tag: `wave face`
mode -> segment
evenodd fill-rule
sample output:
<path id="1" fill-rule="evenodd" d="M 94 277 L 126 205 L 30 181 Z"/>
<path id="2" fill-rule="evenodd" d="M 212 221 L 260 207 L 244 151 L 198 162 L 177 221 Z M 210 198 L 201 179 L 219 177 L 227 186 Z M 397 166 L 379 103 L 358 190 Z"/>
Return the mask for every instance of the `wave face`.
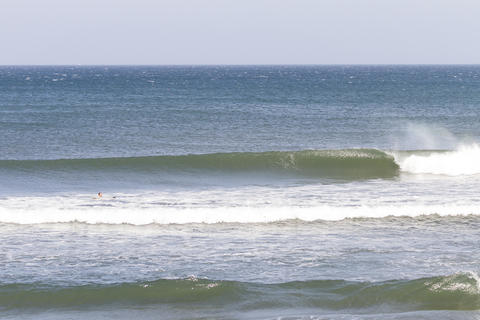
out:
<path id="1" fill-rule="evenodd" d="M 166 172 L 215 172 L 232 173 L 259 172 L 277 174 L 281 173 L 301 176 L 347 179 L 392 178 L 403 172 L 415 174 L 429 174 L 455 176 L 480 174 L 480 146 L 476 144 L 458 146 L 456 150 L 423 150 L 401 151 L 385 151 L 373 149 L 315 150 L 292 151 L 246 152 L 157 156 L 141 157 L 41 160 L 0 160 L 0 170 L 6 171 L 37 172 L 98 172 L 109 173 L 121 171 L 125 173 L 132 172 L 152 174 Z"/>
<path id="2" fill-rule="evenodd" d="M 306 176 L 349 179 L 362 178 L 389 178 L 395 176 L 398 172 L 399 167 L 395 162 L 393 156 L 381 151 L 373 149 L 348 149 L 344 150 L 320 150 L 286 151 L 231 153 L 199 154 L 185 155 L 119 158 L 77 159 L 45 160 L 0 160 L 0 169 L 30 171 L 38 170 L 45 171 L 100 171 L 105 172 L 122 170 L 126 171 L 147 172 L 152 173 L 164 171 L 181 171 L 196 170 L 217 171 L 233 173 L 250 172 L 260 172 L 283 173 Z"/>
<path id="3" fill-rule="evenodd" d="M 0 286 L 0 310 L 27 308 L 64 308 L 111 305 L 116 304 L 137 306 L 142 305 L 172 304 L 176 305 L 200 303 L 204 305 L 216 306 L 221 305 L 228 308 L 257 309 L 312 307 L 330 310 L 371 308 L 383 308 L 388 305 L 394 310 L 480 310 L 480 279 L 476 273 L 460 273 L 451 275 L 411 280 L 396 280 L 380 282 L 361 282 L 337 280 L 321 280 L 299 281 L 275 284 L 266 284 L 231 281 L 220 281 L 192 278 L 176 280 L 163 279 L 150 282 L 113 284 L 109 285 L 89 285 L 66 287 L 36 284 L 8 284 Z"/>

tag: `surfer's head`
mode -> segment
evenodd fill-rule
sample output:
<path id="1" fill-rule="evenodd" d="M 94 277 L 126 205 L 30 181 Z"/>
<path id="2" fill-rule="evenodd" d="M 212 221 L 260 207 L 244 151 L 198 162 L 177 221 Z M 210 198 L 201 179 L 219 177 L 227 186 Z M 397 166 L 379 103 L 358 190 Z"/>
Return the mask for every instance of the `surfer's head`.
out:
<path id="1" fill-rule="evenodd" d="M 97 197 L 102 197 L 102 193 L 100 192 L 99 191 L 97 195 L 99 196 Z"/>

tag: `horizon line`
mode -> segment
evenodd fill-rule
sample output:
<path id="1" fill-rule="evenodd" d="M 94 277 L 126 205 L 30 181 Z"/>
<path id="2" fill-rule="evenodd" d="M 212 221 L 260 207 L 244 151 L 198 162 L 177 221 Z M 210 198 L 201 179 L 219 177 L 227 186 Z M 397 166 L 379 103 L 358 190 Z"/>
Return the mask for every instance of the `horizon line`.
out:
<path id="1" fill-rule="evenodd" d="M 352 63 L 318 64 L 311 64 L 289 63 L 287 64 L 0 64 L 0 67 L 54 67 L 96 67 L 94 66 L 103 67 L 179 67 L 198 67 L 221 66 L 241 67 L 256 66 L 480 66 L 480 63 Z"/>

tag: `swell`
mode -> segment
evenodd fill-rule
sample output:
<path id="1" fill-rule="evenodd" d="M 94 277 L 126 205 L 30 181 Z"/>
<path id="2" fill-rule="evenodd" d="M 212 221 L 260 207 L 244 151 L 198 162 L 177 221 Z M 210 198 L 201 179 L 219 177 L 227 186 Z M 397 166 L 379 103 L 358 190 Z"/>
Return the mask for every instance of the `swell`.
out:
<path id="1" fill-rule="evenodd" d="M 173 304 L 178 307 L 183 305 L 190 307 L 196 303 L 206 306 L 220 306 L 243 310 L 296 307 L 310 307 L 335 310 L 346 309 L 383 308 L 387 305 L 396 310 L 480 310 L 480 299 L 479 276 L 474 273 L 459 273 L 454 275 L 408 280 L 396 280 L 381 282 L 361 282 L 338 280 L 323 280 L 301 281 L 273 284 L 248 283 L 233 281 L 220 281 L 192 278 L 173 280 L 163 279 L 150 282 L 113 284 L 114 285 L 89 285 L 65 287 L 36 284 L 6 284 L 0 286 L 0 310 L 33 308 L 38 309 L 65 308 L 111 305 L 150 305 Z"/>
<path id="2" fill-rule="evenodd" d="M 229 173 L 256 172 L 281 173 L 319 177 L 352 179 L 359 178 L 390 178 L 398 174 L 399 168 L 393 156 L 379 150 L 371 149 L 346 149 L 344 150 L 313 150 L 291 151 L 251 152 L 175 155 L 140 157 L 77 159 L 39 160 L 0 160 L 0 170 L 29 172 L 36 171 L 83 171 L 87 172 L 96 171 L 108 172 L 117 171 L 159 173 L 167 171 L 211 172 L 218 171 Z"/>

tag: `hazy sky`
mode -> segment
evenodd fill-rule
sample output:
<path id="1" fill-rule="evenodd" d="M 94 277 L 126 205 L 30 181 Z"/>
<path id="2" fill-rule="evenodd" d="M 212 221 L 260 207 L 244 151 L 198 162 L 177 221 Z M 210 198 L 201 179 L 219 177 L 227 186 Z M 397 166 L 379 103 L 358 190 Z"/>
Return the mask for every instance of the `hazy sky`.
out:
<path id="1" fill-rule="evenodd" d="M 0 64 L 269 64 L 339 64 L 480 63 L 480 0 L 291 0 L 109 0 L 0 0 Z"/>

